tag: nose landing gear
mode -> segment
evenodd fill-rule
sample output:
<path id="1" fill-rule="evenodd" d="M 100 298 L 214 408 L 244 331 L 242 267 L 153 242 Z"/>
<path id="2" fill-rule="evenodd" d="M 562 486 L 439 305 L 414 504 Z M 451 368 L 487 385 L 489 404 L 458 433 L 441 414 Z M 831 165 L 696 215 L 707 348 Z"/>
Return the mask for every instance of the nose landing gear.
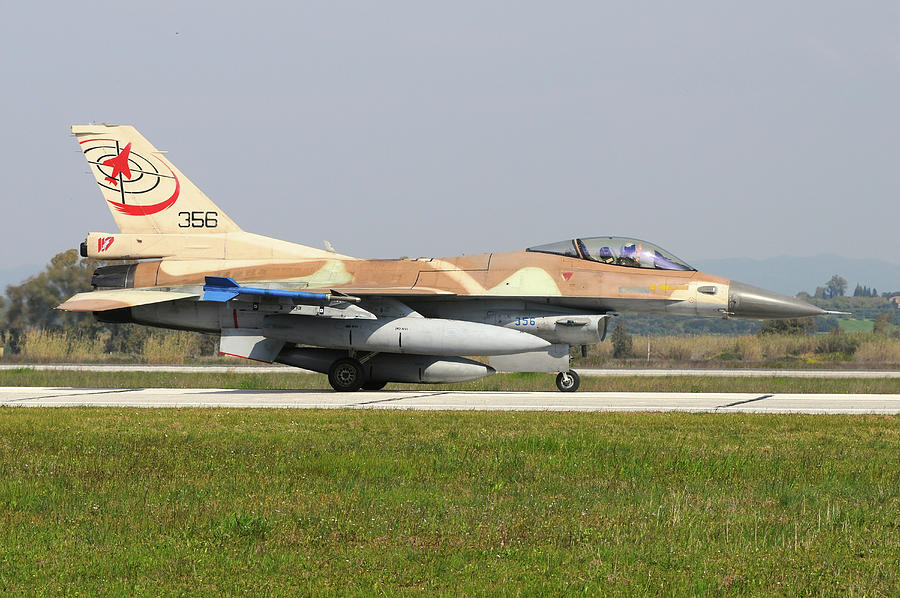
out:
<path id="1" fill-rule="evenodd" d="M 574 392 L 580 387 L 580 376 L 573 369 L 566 372 L 560 372 L 557 376 L 556 381 L 556 385 L 559 391 L 564 392 Z"/>

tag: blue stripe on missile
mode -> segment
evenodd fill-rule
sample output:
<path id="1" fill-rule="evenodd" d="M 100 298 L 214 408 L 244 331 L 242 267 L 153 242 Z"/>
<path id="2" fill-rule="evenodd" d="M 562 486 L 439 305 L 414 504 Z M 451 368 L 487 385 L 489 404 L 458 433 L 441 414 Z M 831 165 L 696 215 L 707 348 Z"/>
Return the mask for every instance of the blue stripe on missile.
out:
<path id="1" fill-rule="evenodd" d="M 240 295 L 248 295 L 266 297 L 282 297 L 294 300 L 307 301 L 321 303 L 327 303 L 329 299 L 327 294 L 297 291 L 258 288 L 241 286 L 233 279 L 228 277 L 206 276 L 205 280 L 203 301 L 226 302 Z"/>

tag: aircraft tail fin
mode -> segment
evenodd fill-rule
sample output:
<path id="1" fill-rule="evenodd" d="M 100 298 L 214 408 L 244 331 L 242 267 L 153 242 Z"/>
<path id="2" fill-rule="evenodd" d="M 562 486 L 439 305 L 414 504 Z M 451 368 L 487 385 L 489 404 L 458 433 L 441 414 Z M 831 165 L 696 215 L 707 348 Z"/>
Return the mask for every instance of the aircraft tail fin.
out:
<path id="1" fill-rule="evenodd" d="M 152 233 L 161 234 L 184 233 L 227 233 L 241 230 L 236 224 L 132 126 L 122 125 L 75 125 L 72 129 L 121 233 Z"/>

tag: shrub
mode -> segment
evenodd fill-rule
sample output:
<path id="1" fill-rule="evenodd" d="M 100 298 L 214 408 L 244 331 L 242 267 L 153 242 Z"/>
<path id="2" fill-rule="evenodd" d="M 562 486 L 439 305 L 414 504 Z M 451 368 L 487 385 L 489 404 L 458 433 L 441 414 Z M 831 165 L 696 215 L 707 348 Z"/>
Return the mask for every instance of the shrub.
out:
<path id="1" fill-rule="evenodd" d="M 814 351 L 819 354 L 836 354 L 853 355 L 859 346 L 859 342 L 857 337 L 849 335 L 840 329 L 836 329 L 817 338 L 817 346 Z"/>
<path id="2" fill-rule="evenodd" d="M 786 334 L 807 335 L 812 333 L 816 328 L 813 318 L 795 318 L 793 319 L 765 320 L 762 326 L 756 334 L 762 336 L 776 334 Z"/>
<path id="3" fill-rule="evenodd" d="M 893 327 L 893 314 L 888 312 L 883 312 L 876 317 L 873 326 L 873 332 L 878 335 L 888 335 Z"/>
<path id="4" fill-rule="evenodd" d="M 633 337 L 627 333 L 625 322 L 620 319 L 616 327 L 611 336 L 613 347 L 613 357 L 618 358 L 634 357 Z"/>

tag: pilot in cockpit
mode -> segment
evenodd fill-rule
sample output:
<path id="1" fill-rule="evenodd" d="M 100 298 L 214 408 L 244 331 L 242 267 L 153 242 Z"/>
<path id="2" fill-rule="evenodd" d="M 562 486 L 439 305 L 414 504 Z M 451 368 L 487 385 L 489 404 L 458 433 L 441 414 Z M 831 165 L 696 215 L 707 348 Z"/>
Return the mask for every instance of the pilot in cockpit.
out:
<path id="1" fill-rule="evenodd" d="M 620 265 L 634 267 L 640 267 L 640 256 L 641 246 L 632 243 L 623 247 L 619 258 L 616 263 Z"/>
<path id="2" fill-rule="evenodd" d="M 579 258 L 611 265 L 639 268 L 652 268 L 664 270 L 694 270 L 690 266 L 658 247 L 646 242 L 631 238 L 617 237 L 589 237 L 554 243 L 529 248 L 526 250 Z"/>
<path id="3" fill-rule="evenodd" d="M 611 250 L 608 246 L 604 246 L 599 249 L 592 257 L 598 261 L 603 263 L 612 264 L 615 262 L 615 258 Z"/>

